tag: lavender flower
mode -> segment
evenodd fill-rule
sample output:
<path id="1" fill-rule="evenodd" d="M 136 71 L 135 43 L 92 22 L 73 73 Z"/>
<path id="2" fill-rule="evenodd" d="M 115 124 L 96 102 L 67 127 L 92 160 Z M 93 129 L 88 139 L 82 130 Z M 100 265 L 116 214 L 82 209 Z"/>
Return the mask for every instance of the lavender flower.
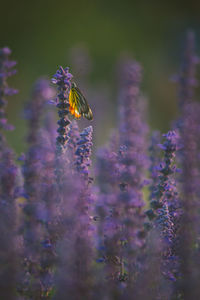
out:
<path id="1" fill-rule="evenodd" d="M 54 94 L 53 89 L 49 86 L 49 82 L 44 79 L 39 79 L 35 84 L 33 88 L 32 96 L 29 102 L 26 106 L 25 115 L 28 121 L 28 126 L 29 130 L 27 140 L 30 148 L 26 156 L 24 168 L 25 182 L 25 187 L 26 191 L 29 196 L 37 190 L 39 180 L 41 163 L 40 157 L 41 143 L 39 139 L 39 130 L 41 125 L 41 121 L 45 108 L 45 106 L 49 98 Z"/>
<path id="2" fill-rule="evenodd" d="M 147 146 L 146 141 L 148 130 L 147 124 L 145 122 L 145 115 L 146 105 L 145 101 L 141 96 L 139 87 L 141 80 L 141 68 L 139 64 L 135 62 L 129 61 L 124 64 L 121 74 L 122 79 L 121 81 L 122 85 L 119 97 L 120 111 L 119 120 L 120 140 L 120 144 L 123 145 L 125 150 L 121 159 L 122 166 L 123 171 L 121 173 L 121 181 L 126 185 L 125 190 L 133 190 L 137 195 L 138 204 L 143 205 L 142 193 L 141 189 L 144 183 L 145 176 L 144 175 L 145 170 L 148 165 L 147 152 Z"/>
<path id="3" fill-rule="evenodd" d="M 70 123 L 69 118 L 68 120 L 67 116 L 69 113 L 69 102 L 68 104 L 69 93 L 71 86 L 70 80 L 72 76 L 69 72 L 69 68 L 65 68 L 64 70 L 61 66 L 54 76 L 52 80 L 52 83 L 56 84 L 58 89 L 57 102 L 58 113 L 59 119 L 58 123 L 59 127 L 57 131 L 58 132 L 57 143 L 57 147 L 60 148 L 61 153 L 65 145 L 68 139 L 67 134 L 68 131 L 67 127 Z"/>
<path id="4" fill-rule="evenodd" d="M 164 161 L 156 168 L 159 173 L 159 179 L 153 190 L 152 194 L 152 198 L 150 203 L 151 207 L 151 210 L 147 211 L 147 214 L 151 219 L 155 217 L 155 226 L 159 228 L 161 232 L 163 247 L 163 272 L 166 277 L 174 282 L 176 280 L 179 274 L 178 263 L 179 265 L 179 259 L 177 256 L 177 250 L 179 246 L 178 241 L 177 232 L 180 225 L 180 205 L 178 197 L 174 175 L 176 173 L 177 169 L 174 163 L 175 153 L 178 149 L 179 137 L 175 132 L 169 132 L 164 135 L 165 139 L 164 143 L 159 145 L 162 150 L 164 150 Z"/>
<path id="5" fill-rule="evenodd" d="M 56 124 L 54 116 L 52 116 L 52 112 L 48 112 L 46 117 L 44 126 L 39 133 L 40 149 L 42 169 L 41 175 L 41 184 L 40 199 L 37 212 L 37 217 L 42 225 L 42 234 L 40 242 L 41 246 L 40 253 L 40 278 L 42 286 L 42 294 L 44 299 L 51 299 L 55 284 L 53 281 L 54 275 L 54 271 L 56 264 L 56 250 L 55 252 L 57 238 L 55 232 L 56 228 L 54 225 L 54 221 L 56 217 L 56 200 L 55 202 L 56 197 L 55 176 L 54 172 L 55 162 L 55 156 Z"/>
<path id="6" fill-rule="evenodd" d="M 59 120 L 57 122 L 59 126 L 57 130 L 58 134 L 56 141 L 56 147 L 55 170 L 55 174 L 57 194 L 58 195 L 55 200 L 58 202 L 58 211 L 61 204 L 64 200 L 64 196 L 63 194 L 65 182 L 65 170 L 69 167 L 68 164 L 69 160 L 65 154 L 66 150 L 66 146 L 68 139 L 68 134 L 69 126 L 70 122 L 68 118 L 69 110 L 69 93 L 71 86 L 70 80 L 72 76 L 69 72 L 69 68 L 64 69 L 61 67 L 57 71 L 52 80 L 53 83 L 57 85 L 58 94 L 56 99 L 58 111 Z"/>
<path id="7" fill-rule="evenodd" d="M 128 260 L 129 273 L 133 275 L 136 271 L 136 267 L 134 265 L 134 255 L 144 244 L 144 230 L 143 226 L 144 216 L 143 209 L 144 203 L 142 189 L 145 182 L 145 171 L 148 167 L 147 148 L 147 143 L 146 143 L 148 128 L 145 122 L 145 113 L 146 105 L 145 100 L 141 97 L 140 88 L 140 84 L 142 75 L 140 66 L 137 62 L 131 61 L 127 61 L 123 66 L 120 74 L 121 76 L 121 89 L 119 97 L 120 113 L 119 117 L 120 143 L 122 146 L 119 157 L 120 187 L 119 200 L 123 208 L 124 214 L 120 223 L 127 225 L 123 228 L 124 239 L 126 246 L 123 251 L 125 256 Z"/>
<path id="8" fill-rule="evenodd" d="M 5 138 L 2 133 L 2 129 L 8 130 L 12 128 L 7 124 L 7 120 L 5 110 L 7 102 L 5 98 L 7 96 L 15 94 L 17 91 L 8 87 L 7 81 L 8 77 L 15 74 L 15 70 L 12 70 L 16 63 L 9 60 L 9 55 L 11 54 L 11 50 L 7 47 L 0 49 L 0 132 L 0 203 L 0 209 L 1 215 L 0 220 L 0 261 L 1 265 L 0 282 L 0 298 L 5 299 L 15 299 L 18 260 L 17 259 L 17 254 L 16 239 L 17 235 L 15 227 L 16 226 L 15 193 L 17 182 L 17 173 L 18 171 L 14 161 L 14 153 L 7 147 Z"/>
<path id="9" fill-rule="evenodd" d="M 179 105 L 181 114 L 177 123 L 183 148 L 180 154 L 180 161 L 182 165 L 181 184 L 182 193 L 183 213 L 181 220 L 180 235 L 180 246 L 181 268 L 182 277 L 180 279 L 177 284 L 177 289 L 184 299 L 196 299 L 200 297 L 200 290 L 198 280 L 200 274 L 199 237 L 200 216 L 199 213 L 199 197 L 200 193 L 199 186 L 200 179 L 199 160 L 199 141 L 200 131 L 199 133 L 200 124 L 199 120 L 200 104 L 194 101 L 195 96 L 194 89 L 197 84 L 197 80 L 195 78 L 196 70 L 196 66 L 199 61 L 195 53 L 195 38 L 193 32 L 187 32 L 186 43 L 181 71 L 178 77 L 179 89 Z"/>
<path id="10" fill-rule="evenodd" d="M 25 163 L 23 168 L 25 180 L 25 190 L 28 197 L 35 197 L 35 193 L 36 193 L 40 184 L 40 175 L 42 175 L 41 170 L 42 166 L 41 165 L 41 157 L 40 151 L 42 152 L 41 142 L 41 138 L 39 132 L 41 121 L 47 101 L 53 95 L 53 91 L 50 87 L 48 81 L 44 79 L 39 79 L 35 84 L 33 89 L 32 96 L 29 102 L 26 106 L 25 115 L 28 121 L 28 127 L 29 129 L 27 141 L 30 147 L 27 154 L 25 159 Z"/>
<path id="11" fill-rule="evenodd" d="M 40 261 L 40 256 L 43 254 L 42 249 L 42 241 L 44 238 L 44 228 L 42 214 L 42 210 L 45 211 L 45 202 L 42 203 L 41 195 L 44 189 L 44 180 L 43 171 L 44 171 L 42 159 L 47 160 L 47 156 L 44 155 L 43 141 L 41 142 L 39 131 L 41 120 L 47 100 L 52 96 L 53 92 L 49 85 L 48 81 L 42 79 L 37 81 L 34 87 L 31 99 L 26 107 L 26 116 L 28 120 L 29 132 L 28 138 L 27 140 L 29 144 L 29 149 L 26 155 L 23 168 L 24 180 L 24 190 L 27 200 L 24 206 L 24 211 L 25 217 L 23 226 L 24 250 L 22 262 L 25 261 L 21 285 L 19 288 L 21 294 L 26 297 L 37 297 L 45 292 L 45 284 L 43 284 L 43 270 Z"/>
<path id="12" fill-rule="evenodd" d="M 121 263 L 120 261 L 119 246 L 117 246 L 119 239 L 119 230 L 120 226 L 119 221 L 119 214 L 120 210 L 117 196 L 118 196 L 119 185 L 118 178 L 118 156 L 116 152 L 111 151 L 111 146 L 109 145 L 100 149 L 97 154 L 97 161 L 96 172 L 99 188 L 98 201 L 96 205 L 96 214 L 94 218 L 97 223 L 97 245 L 98 255 L 97 262 L 103 263 L 104 271 L 104 278 L 100 285 L 105 284 L 105 278 L 109 280 L 111 285 L 107 288 L 103 287 L 104 291 L 106 288 L 108 293 L 112 288 L 112 280 L 116 280 L 120 273 L 120 267 Z"/>
<path id="13" fill-rule="evenodd" d="M 59 127 L 58 130 L 59 135 L 57 138 L 56 163 L 57 201 L 57 205 L 56 209 L 57 215 L 54 221 L 57 234 L 57 248 L 56 250 L 59 255 L 59 268 L 56 274 L 56 286 L 55 299 L 66 299 L 66 293 L 73 299 L 81 299 L 81 297 L 88 299 L 91 292 L 89 289 L 91 278 L 90 274 L 91 256 L 90 236 L 91 234 L 90 217 L 89 212 L 92 200 L 92 196 L 88 184 L 91 180 L 89 173 L 89 167 L 91 163 L 90 159 L 92 142 L 92 126 L 87 128 L 80 134 L 74 123 L 69 127 L 70 122 L 67 117 L 69 105 L 68 100 L 70 85 L 70 80 L 72 76 L 68 71 L 68 68 L 64 69 L 60 67 L 53 79 L 53 83 L 57 83 L 59 92 L 57 108 L 58 106 L 60 119 L 58 122 Z M 69 275 L 63 278 L 63 266 L 67 266 Z M 73 168 L 69 158 L 75 159 Z"/>
<path id="14" fill-rule="evenodd" d="M 111 280 L 110 287 L 110 293 L 114 296 L 123 294 L 122 281 L 128 288 L 126 294 L 132 285 L 138 270 L 139 265 L 137 259 L 138 250 L 144 246 L 144 238 L 145 234 L 143 226 L 144 216 L 142 209 L 144 205 L 142 194 L 142 188 L 144 185 L 144 174 L 147 163 L 147 158 L 145 152 L 146 145 L 145 141 L 147 130 L 147 125 L 143 123 L 144 103 L 142 99 L 139 99 L 139 83 L 141 79 L 141 69 L 138 63 L 127 63 L 122 72 L 122 83 L 120 95 L 120 133 L 119 140 L 122 145 L 116 154 L 108 148 L 101 151 L 98 161 L 99 168 L 98 172 L 101 172 L 98 176 L 101 181 L 99 186 L 101 187 L 97 209 L 97 215 L 99 218 L 99 253 L 105 264 L 105 272 L 107 277 Z M 113 282 L 118 284 L 113 286 Z"/>
<path id="15" fill-rule="evenodd" d="M 82 191 L 82 180 L 74 174 L 69 173 L 67 179 L 65 186 L 65 194 L 67 196 L 62 204 L 62 214 L 57 225 L 57 234 L 59 234 L 59 238 L 57 241 L 56 254 L 57 252 L 57 267 L 54 280 L 56 284 L 55 289 L 55 294 L 54 299 L 65 300 L 67 295 L 71 299 L 91 299 L 91 289 L 92 279 L 91 272 L 92 254 L 90 228 L 90 219 L 88 213 L 88 207 L 90 204 L 87 198 L 79 191 Z"/>
<path id="16" fill-rule="evenodd" d="M 66 298 L 66 294 L 69 295 L 70 299 L 92 299 L 92 260 L 93 256 L 92 245 L 92 227 L 90 213 L 93 199 L 90 188 L 87 184 L 90 182 L 89 171 L 92 140 L 92 127 L 90 126 L 81 133 L 76 145 L 76 150 L 75 154 L 77 158 L 75 162 L 76 172 L 73 171 L 73 169 L 65 171 L 65 186 L 63 186 L 62 207 L 62 212 L 60 215 L 60 224 L 61 226 L 65 225 L 62 235 L 58 242 L 59 264 L 59 268 L 56 277 L 56 288 L 55 299 L 61 300 Z M 69 274 L 65 274 L 66 267 Z M 61 228 L 58 224 L 58 231 Z M 70 144 L 70 138 L 68 142 Z"/>

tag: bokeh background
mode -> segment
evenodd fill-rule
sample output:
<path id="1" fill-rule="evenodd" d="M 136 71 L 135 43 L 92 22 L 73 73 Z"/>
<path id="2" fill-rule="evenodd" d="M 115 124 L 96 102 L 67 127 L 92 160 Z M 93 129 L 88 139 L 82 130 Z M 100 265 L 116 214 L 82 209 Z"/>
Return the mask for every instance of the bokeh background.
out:
<path id="1" fill-rule="evenodd" d="M 99 94 L 100 120 L 96 135 L 100 137 L 96 139 L 99 145 L 106 140 L 112 127 L 116 126 L 117 114 L 117 61 L 122 53 L 127 53 L 140 62 L 144 69 L 143 91 L 149 100 L 149 119 L 152 129 L 156 128 L 165 131 L 170 127 L 170 121 L 176 116 L 176 85 L 170 81 L 170 77 L 178 70 L 181 58 L 181 52 L 184 40 L 184 36 L 187 29 L 192 29 L 196 32 L 197 40 L 197 50 L 199 50 L 200 30 L 200 2 L 196 0 L 185 1 L 154 1 L 132 0 L 128 1 L 108 0 L 70 0 L 46 0 L 22 1 L 1 1 L 0 34 L 0 47 L 8 46 L 14 51 L 12 56 L 18 63 L 18 74 L 9 80 L 10 85 L 20 90 L 19 94 L 9 99 L 8 112 L 9 122 L 15 125 L 16 131 L 6 133 L 10 144 L 19 153 L 25 149 L 24 139 L 26 132 L 26 123 L 22 116 L 23 107 L 29 96 L 32 85 L 37 78 L 46 75 L 50 79 L 60 65 L 73 67 L 70 54 L 73 48 L 84 47 L 89 51 L 91 62 L 91 72 L 89 77 L 90 85 L 97 88 Z M 101 108 L 101 90 L 103 94 L 107 93 L 107 102 L 102 102 L 105 109 Z M 93 108 L 93 99 L 88 99 L 89 102 Z M 78 77 L 79 70 L 77 68 L 74 75 Z"/>

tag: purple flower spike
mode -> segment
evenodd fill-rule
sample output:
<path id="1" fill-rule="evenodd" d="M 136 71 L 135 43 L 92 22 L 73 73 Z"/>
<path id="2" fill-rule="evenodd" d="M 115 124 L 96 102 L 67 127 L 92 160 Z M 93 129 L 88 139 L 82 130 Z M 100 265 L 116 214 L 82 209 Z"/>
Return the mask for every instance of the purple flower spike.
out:
<path id="1" fill-rule="evenodd" d="M 68 137 L 69 137 L 64 155 L 59 157 L 66 167 L 61 177 L 61 182 L 59 182 L 58 191 L 59 202 L 57 206 L 57 223 L 58 225 L 56 234 L 59 235 L 58 245 L 59 257 L 59 264 L 56 273 L 56 288 L 55 299 L 65 299 L 66 294 L 73 299 L 89 299 L 91 294 L 92 264 L 93 254 L 92 245 L 93 227 L 91 223 L 91 213 L 93 197 L 89 183 L 92 181 L 89 175 L 89 168 L 91 164 L 90 158 L 92 142 L 92 132 L 93 130 L 91 126 L 84 129 L 80 134 L 76 122 L 71 122 Z M 66 156 L 74 161 L 66 163 Z M 68 270 L 66 275 L 66 265 Z"/>
<path id="2" fill-rule="evenodd" d="M 176 168 L 174 164 L 175 154 L 178 148 L 180 136 L 174 131 L 169 131 L 168 133 L 163 135 L 165 139 L 163 143 L 158 145 L 164 152 L 164 159 L 162 163 L 159 163 L 159 168 L 153 169 L 153 181 L 154 185 L 151 189 L 151 201 L 150 203 L 151 209 L 146 212 L 150 220 L 154 220 L 154 226 L 160 230 L 161 234 L 161 240 L 163 245 L 162 266 L 162 272 L 170 281 L 172 277 L 174 281 L 178 278 L 180 270 L 179 269 L 179 259 L 177 250 L 179 246 L 178 237 L 177 232 L 180 225 L 180 221 L 181 207 L 177 191 L 175 178 Z M 171 262 L 173 257 L 173 265 Z M 157 176 L 154 174 L 157 173 Z"/>
<path id="3" fill-rule="evenodd" d="M 16 227 L 15 195 L 17 180 L 18 170 L 14 162 L 14 155 L 7 145 L 4 137 L 2 133 L 2 129 L 7 130 L 12 130 L 13 126 L 7 123 L 6 113 L 5 110 L 7 103 L 6 96 L 10 96 L 16 94 L 17 91 L 9 87 L 7 81 L 8 77 L 13 75 L 17 72 L 12 69 L 16 63 L 8 59 L 12 51 L 6 47 L 1 49 L 0 50 L 0 262 L 1 266 L 0 283 L 0 298 L 5 299 L 14 299 L 16 295 L 16 279 L 18 247 L 16 246 L 18 237 Z"/>
<path id="4" fill-rule="evenodd" d="M 25 296 L 27 288 L 29 291 L 29 297 L 36 298 L 38 294 L 42 293 L 41 285 L 48 290 L 44 281 L 44 277 L 48 275 L 49 277 L 49 268 L 44 268 L 42 261 L 45 260 L 46 253 L 44 253 L 41 241 L 48 236 L 48 230 L 45 225 L 48 223 L 50 214 L 48 208 L 50 200 L 43 196 L 49 194 L 49 177 L 52 181 L 52 174 L 54 175 L 52 168 L 54 156 L 54 147 L 48 147 L 48 137 L 51 133 L 50 131 L 42 137 L 40 126 L 45 107 L 46 101 L 53 95 L 53 90 L 46 79 L 39 79 L 35 84 L 33 89 L 31 98 L 26 106 L 25 115 L 28 121 L 28 125 L 29 129 L 27 141 L 29 145 L 29 148 L 24 160 L 23 170 L 24 180 L 24 192 L 26 196 L 26 201 L 23 206 L 23 210 L 25 218 L 22 228 L 24 243 L 24 251 L 23 255 L 26 260 L 26 264 L 23 268 L 21 286 L 19 287 L 21 295 Z M 32 285 L 32 280 L 34 280 L 37 287 L 35 290 Z M 30 266 L 34 268 L 28 271 Z M 51 195 L 53 195 L 52 188 L 51 190 Z M 37 272 L 40 268 L 41 273 Z"/>
<path id="5" fill-rule="evenodd" d="M 144 185 L 145 173 L 146 168 L 148 168 L 147 149 L 146 141 L 148 128 L 145 122 L 145 102 L 140 93 L 141 69 L 140 65 L 135 62 L 129 61 L 122 66 L 120 71 L 121 83 L 119 98 L 120 107 L 119 124 L 119 141 L 121 145 L 116 153 L 113 150 L 117 144 L 112 142 L 111 146 L 101 150 L 98 154 L 98 164 L 97 173 L 99 181 L 100 191 L 98 202 L 96 207 L 97 219 L 99 225 L 98 230 L 99 237 L 98 244 L 99 259 L 104 262 L 106 275 L 113 284 L 109 287 L 114 296 L 120 294 L 121 284 L 128 285 L 134 281 L 138 272 L 138 264 L 139 254 L 145 243 L 145 230 L 143 224 L 145 216 L 143 209 L 144 203 L 142 189 Z M 132 283 L 126 292 L 131 294 Z"/>
<path id="6" fill-rule="evenodd" d="M 64 69 L 63 67 L 60 67 L 57 71 L 55 75 L 53 76 L 52 83 L 57 85 L 58 94 L 57 97 L 57 104 L 59 119 L 58 123 L 59 127 L 57 130 L 58 134 L 57 140 L 57 144 L 58 152 L 62 153 L 68 139 L 67 135 L 68 131 L 68 126 L 70 123 L 69 118 L 68 120 L 67 116 L 69 113 L 69 92 L 71 87 L 71 83 L 70 80 L 71 80 L 73 76 L 69 73 L 69 69 L 68 67 Z"/>
<path id="7" fill-rule="evenodd" d="M 123 66 L 121 72 L 121 88 L 119 96 L 120 113 L 119 118 L 120 144 L 126 147 L 125 155 L 121 157 L 126 169 L 131 171 L 134 178 L 130 178 L 130 182 L 126 182 L 133 188 L 139 189 L 144 181 L 144 170 L 148 167 L 147 150 L 148 147 L 146 141 L 148 131 L 148 127 L 145 122 L 146 116 L 146 104 L 145 99 L 142 98 L 140 91 L 140 84 L 142 76 L 142 71 L 141 67 L 137 62 L 131 61 L 127 61 Z M 133 166 L 132 171 L 130 166 Z"/>
<path id="8" fill-rule="evenodd" d="M 126 214 L 126 218 L 130 220 L 127 224 L 126 233 L 130 249 L 137 249 L 143 244 L 141 236 L 142 238 L 143 225 L 144 215 L 142 209 L 141 209 L 144 205 L 142 190 L 145 180 L 145 170 L 148 169 L 149 163 L 147 156 L 147 139 L 148 127 L 145 121 L 146 117 L 146 103 L 140 92 L 140 85 L 142 78 L 142 69 L 139 63 L 132 61 L 127 61 L 122 67 L 120 75 L 121 75 L 121 88 L 119 96 L 120 113 L 119 117 L 120 143 L 123 147 L 123 152 L 121 147 L 121 150 L 119 154 L 119 165 L 120 187 L 121 193 L 120 198 L 123 203 Z M 135 235 L 135 240 L 134 242 L 133 235 Z"/>
<path id="9" fill-rule="evenodd" d="M 56 99 L 59 119 L 57 123 L 59 127 L 58 127 L 57 131 L 58 135 L 56 141 L 56 147 L 55 170 L 55 175 L 57 184 L 58 196 L 58 202 L 61 201 L 63 188 L 64 184 L 65 168 L 68 167 L 69 158 L 66 157 L 66 145 L 68 140 L 68 136 L 69 126 L 71 122 L 68 118 L 69 110 L 69 94 L 71 86 L 71 82 L 72 74 L 69 73 L 69 68 L 60 67 L 56 73 L 53 77 L 52 82 L 57 85 L 57 97 Z"/>
<path id="10" fill-rule="evenodd" d="M 181 70 L 178 82 L 179 88 L 178 102 L 180 111 L 180 116 L 176 125 L 179 131 L 182 144 L 182 148 L 180 152 L 179 159 L 182 166 L 182 172 L 180 175 L 180 185 L 182 193 L 183 213 L 181 218 L 180 235 L 180 246 L 181 270 L 182 276 L 178 282 L 176 287 L 178 292 L 181 294 L 183 299 L 196 299 L 200 297 L 199 279 L 200 275 L 200 253 L 196 249 L 200 247 L 199 239 L 200 217 L 200 201 L 199 203 L 200 187 L 199 151 L 200 129 L 200 104 L 195 101 L 195 89 L 197 81 L 195 77 L 197 72 L 197 64 L 199 64 L 199 60 L 195 52 L 195 36 L 193 32 L 188 32 L 186 38 L 186 42 Z"/>

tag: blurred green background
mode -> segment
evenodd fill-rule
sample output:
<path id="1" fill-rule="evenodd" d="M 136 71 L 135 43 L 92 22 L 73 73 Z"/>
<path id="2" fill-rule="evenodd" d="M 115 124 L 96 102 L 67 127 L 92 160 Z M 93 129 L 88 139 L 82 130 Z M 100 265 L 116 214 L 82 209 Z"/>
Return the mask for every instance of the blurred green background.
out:
<path id="1" fill-rule="evenodd" d="M 193 29 L 197 36 L 197 50 L 200 37 L 200 2 L 196 0 L 185 1 L 135 1 L 99 0 L 95 1 L 83 0 L 69 1 L 60 0 L 8 1 L 1 2 L 0 32 L 0 47 L 9 46 L 13 51 L 12 58 L 17 60 L 18 74 L 9 81 L 10 85 L 20 90 L 19 94 L 9 99 L 8 112 L 8 121 L 16 126 L 16 131 L 7 133 L 10 145 L 14 147 L 18 153 L 24 150 L 24 139 L 26 131 L 26 125 L 21 113 L 24 103 L 28 99 L 32 84 L 38 77 L 45 75 L 51 78 L 59 65 L 71 66 L 68 56 L 69 49 L 80 44 L 87 46 L 93 63 L 93 67 L 90 79 L 92 84 L 105 82 L 111 91 L 109 100 L 112 104 L 107 118 L 111 118 L 105 122 L 109 128 L 99 128 L 99 133 L 106 138 L 111 127 L 115 127 L 116 117 L 116 64 L 121 52 L 125 52 L 130 54 L 143 65 L 144 70 L 143 93 L 149 97 L 149 116 L 151 127 L 165 131 L 169 128 L 170 122 L 176 115 L 176 86 L 169 80 L 170 76 L 177 72 L 180 64 L 182 47 L 186 30 Z M 105 116 L 102 115 L 102 124 Z M 88 99 L 92 105 L 92 99 Z M 99 143 L 103 142 L 102 138 Z"/>

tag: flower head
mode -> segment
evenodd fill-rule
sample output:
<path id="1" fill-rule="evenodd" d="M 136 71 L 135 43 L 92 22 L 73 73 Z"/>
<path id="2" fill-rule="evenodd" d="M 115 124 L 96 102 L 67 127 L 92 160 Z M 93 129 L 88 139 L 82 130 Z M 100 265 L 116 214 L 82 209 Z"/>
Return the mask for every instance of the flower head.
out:
<path id="1" fill-rule="evenodd" d="M 68 120 L 67 116 L 69 113 L 69 92 L 71 87 L 71 83 L 70 81 L 72 77 L 72 73 L 69 73 L 69 68 L 66 68 L 60 67 L 55 74 L 52 79 L 52 83 L 57 85 L 58 94 L 56 99 L 58 111 L 59 120 L 58 123 L 59 126 L 57 130 L 58 134 L 57 141 L 57 147 L 60 148 L 61 153 L 65 145 L 68 139 L 67 135 L 68 129 L 69 128 L 67 128 L 70 123 L 69 118 Z"/>

